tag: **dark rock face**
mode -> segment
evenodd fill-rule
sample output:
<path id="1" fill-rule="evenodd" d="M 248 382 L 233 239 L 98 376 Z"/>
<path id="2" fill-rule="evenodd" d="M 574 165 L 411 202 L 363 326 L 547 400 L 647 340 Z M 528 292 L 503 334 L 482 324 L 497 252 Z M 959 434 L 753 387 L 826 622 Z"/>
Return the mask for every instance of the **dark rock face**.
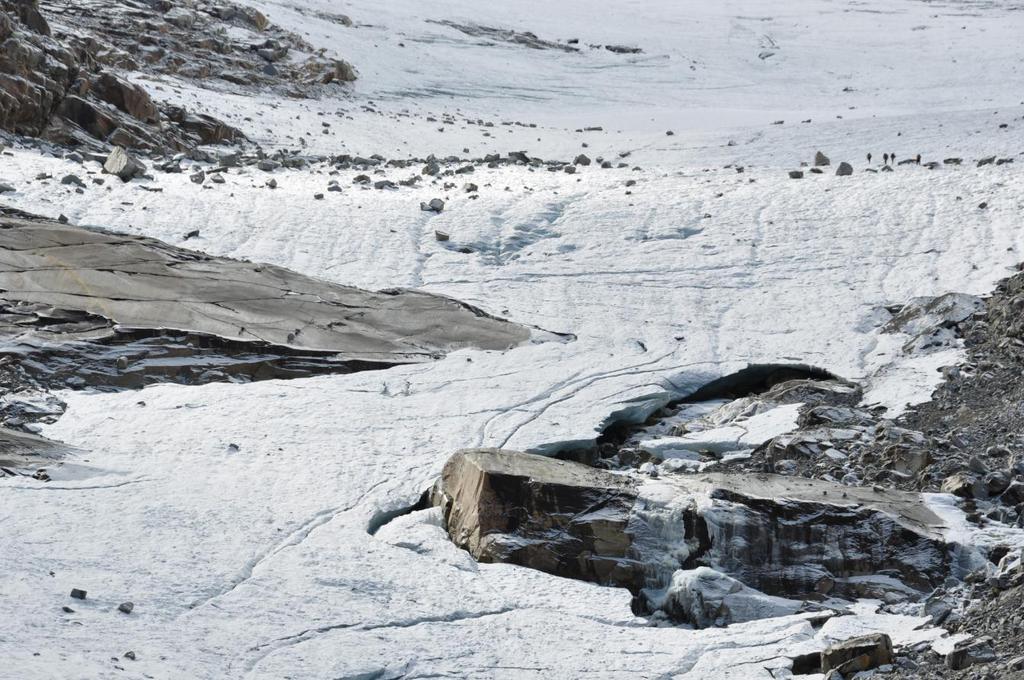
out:
<path id="1" fill-rule="evenodd" d="M 431 360 L 464 346 L 503 350 L 530 339 L 530 331 L 448 298 L 407 290 L 371 292 L 315 280 L 279 267 L 211 257 L 146 238 L 85 229 L 48 221 L 0 216 L 0 352 L 45 386 L 86 387 L 91 379 L 98 387 L 136 387 L 160 376 L 172 379 L 180 373 L 188 383 L 197 377 L 188 367 L 196 363 L 200 374 L 214 368 L 211 379 L 275 377 L 356 370 Z M 5 361 L 0 377 L 10 376 L 11 366 Z"/>
<path id="2" fill-rule="evenodd" d="M 443 509 L 447 528 L 454 542 L 482 562 L 506 562 L 534 568 L 553 574 L 606 584 L 638 586 L 642 581 L 643 566 L 629 559 L 631 540 L 626 531 L 631 509 L 637 498 L 636 484 L 627 479 L 580 465 L 538 457 L 495 450 L 476 450 L 457 453 L 446 463 L 436 496 Z"/>
<path id="3" fill-rule="evenodd" d="M 103 72 L 92 83 L 93 91 L 102 99 L 116 108 L 138 120 L 147 123 L 155 123 L 159 121 L 159 114 L 156 106 L 144 89 L 108 72 Z"/>
<path id="4" fill-rule="evenodd" d="M 823 482 L 769 475 L 707 475 L 713 506 L 702 513 L 712 543 L 705 558 L 717 568 L 764 592 L 799 597 L 831 594 L 846 597 L 880 596 L 885 589 L 871 579 L 882 571 L 897 574 L 903 583 L 926 594 L 947 576 L 948 551 L 939 530 L 943 525 L 917 495 L 855 487 L 844 487 Z"/>
<path id="5" fill-rule="evenodd" d="M 510 562 L 560 575 L 628 588 L 648 604 L 657 606 L 675 571 L 705 566 L 771 595 L 811 599 L 827 596 L 877 596 L 887 589 L 885 576 L 897 575 L 908 586 L 926 593 L 949 574 L 949 549 L 943 538 L 944 524 L 916 494 L 848 487 L 816 481 L 769 475 L 673 475 L 645 481 L 565 461 L 498 449 L 459 452 L 449 460 L 435 493 L 452 539 L 480 560 Z M 730 586 L 722 597 L 740 592 Z"/>
<path id="6" fill-rule="evenodd" d="M 155 102 L 144 88 L 116 74 L 128 71 L 178 75 L 189 79 L 275 89 L 290 96 L 308 96 L 327 83 L 348 83 L 358 76 L 346 61 L 322 57 L 300 37 L 272 26 L 261 12 L 223 2 L 188 0 L 175 7 L 170 3 L 138 3 L 127 0 L 114 0 L 98 8 L 95 4 L 31 0 L 0 0 L 0 129 L 63 144 L 102 148 L 106 143 L 150 151 L 191 151 L 196 145 L 237 141 L 245 138 L 239 130 L 208 116 Z M 232 26 L 253 32 L 253 41 L 225 37 Z M 275 64 L 268 69 L 268 56 Z"/>
<path id="7" fill-rule="evenodd" d="M 81 32 L 52 31 L 34 0 L 0 0 L 0 35 L 4 36 L 0 56 L 0 129 L 61 143 L 99 148 L 105 143 L 152 150 L 159 149 L 188 150 L 201 142 L 186 129 L 162 124 L 164 118 L 146 91 L 106 69 L 132 66 L 115 61 L 113 55 L 124 55 L 123 51 L 84 36 Z M 103 19 L 110 25 L 118 25 L 118 19 L 112 12 Z M 72 4 L 63 11 L 75 12 Z"/>

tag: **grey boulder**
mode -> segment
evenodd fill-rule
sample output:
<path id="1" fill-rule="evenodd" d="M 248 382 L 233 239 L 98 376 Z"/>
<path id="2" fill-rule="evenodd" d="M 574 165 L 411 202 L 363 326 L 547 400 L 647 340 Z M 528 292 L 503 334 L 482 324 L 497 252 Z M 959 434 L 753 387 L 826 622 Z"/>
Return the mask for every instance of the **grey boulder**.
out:
<path id="1" fill-rule="evenodd" d="M 145 171 L 145 166 L 122 147 L 116 146 L 111 151 L 107 157 L 103 167 L 104 171 L 110 174 L 118 176 L 123 182 L 127 182 L 136 177 L 142 175 Z"/>

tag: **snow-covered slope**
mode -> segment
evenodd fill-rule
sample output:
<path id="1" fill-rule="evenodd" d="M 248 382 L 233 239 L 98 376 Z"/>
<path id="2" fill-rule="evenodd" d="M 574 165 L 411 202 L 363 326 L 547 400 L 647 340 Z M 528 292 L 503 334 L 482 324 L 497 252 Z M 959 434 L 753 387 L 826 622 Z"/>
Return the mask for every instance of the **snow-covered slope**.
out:
<path id="1" fill-rule="evenodd" d="M 69 412 L 43 433 L 90 451 L 73 471 L 52 470 L 53 482 L 0 478 L 0 650 L 0 677 L 350 678 L 365 677 L 754 677 L 781 656 L 863 628 L 889 630 L 900 644 L 939 633 L 914 631 L 917 619 L 865 613 L 815 630 L 797 616 L 702 631 L 647 626 L 630 614 L 628 594 L 503 565 L 478 565 L 450 544 L 432 511 L 386 520 L 416 503 L 453 450 L 471 445 L 540 450 L 593 439 L 609 418 L 635 415 L 752 362 L 807 363 L 874 386 L 869 398 L 895 408 L 925 397 L 956 350 L 902 361 L 899 339 L 878 335 L 884 306 L 953 290 L 983 294 L 1021 258 L 1021 163 L 975 167 L 976 158 L 1022 152 L 1019 42 L 1024 18 L 1010 3 L 656 2 L 355 2 L 246 0 L 308 41 L 351 60 L 361 73 L 352 93 L 332 100 L 264 100 L 165 80 L 158 96 L 201 101 L 265 145 L 326 153 L 474 155 L 523 149 L 544 159 L 628 155 L 626 168 L 581 167 L 574 175 L 505 167 L 474 172 L 480 199 L 433 185 L 378 192 L 349 184 L 355 172 L 277 171 L 278 189 L 268 190 L 263 173 L 227 174 L 225 185 L 193 185 L 186 174 L 157 176 L 161 194 L 114 182 L 76 194 L 69 187 L 27 181 L 39 173 L 81 172 L 80 166 L 23 149 L 0 158 L 0 179 L 17 185 L 3 200 L 22 209 L 181 243 L 186 232 L 200 229 L 190 248 L 282 265 L 336 282 L 371 288 L 409 286 L 449 295 L 511 320 L 577 336 L 575 341 L 528 345 L 503 353 L 462 350 L 434 364 L 283 382 L 150 387 L 140 392 L 63 394 Z M 427 19 L 532 32 L 545 41 L 581 40 L 578 54 L 488 41 Z M 963 156 L 964 165 L 862 173 L 867 152 L 937 160 Z M 818 149 L 859 169 L 852 177 L 785 175 Z M 440 216 L 419 211 L 419 202 L 439 195 L 449 202 Z M 588 44 L 637 46 L 641 54 L 619 54 Z M 314 201 L 334 177 L 345 189 Z M 316 16 L 344 11 L 354 27 Z M 88 590 L 85 602 L 66 598 L 72 587 Z M 115 609 L 127 599 L 136 603 L 131 616 Z"/>

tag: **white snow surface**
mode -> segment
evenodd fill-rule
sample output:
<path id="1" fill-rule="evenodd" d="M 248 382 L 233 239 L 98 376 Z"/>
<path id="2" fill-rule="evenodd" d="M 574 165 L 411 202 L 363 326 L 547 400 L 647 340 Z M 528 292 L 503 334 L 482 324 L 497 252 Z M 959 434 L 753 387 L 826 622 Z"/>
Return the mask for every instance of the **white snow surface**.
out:
<path id="1" fill-rule="evenodd" d="M 332 281 L 372 288 L 407 286 L 449 295 L 516 321 L 576 335 L 575 342 L 531 344 L 504 353 L 461 351 L 431 365 L 250 385 L 162 386 L 115 394 L 67 393 L 68 413 L 43 433 L 89 451 L 46 484 L 23 478 L 0 478 L 0 678 L 58 678 L 666 677 L 711 679 L 763 677 L 763 666 L 831 635 L 890 629 L 898 645 L 925 639 L 909 618 L 875 614 L 872 603 L 817 632 L 801 617 L 783 617 L 703 631 L 651 626 L 630 614 L 628 593 L 502 565 L 478 565 L 450 544 L 430 510 L 386 521 L 417 501 L 453 450 L 481 444 L 539 451 L 592 441 L 611 417 L 635 417 L 751 362 L 805 363 L 870 383 L 872 399 L 896 408 L 925 398 L 938 379 L 938 358 L 908 362 L 898 351 L 904 339 L 878 336 L 884 306 L 950 291 L 984 294 L 1021 258 L 1022 163 L 975 168 L 977 157 L 1021 153 L 1021 67 L 1017 52 L 1024 16 L 1008 3 L 694 1 L 472 2 L 245 0 L 314 43 L 353 62 L 362 76 L 351 91 L 321 101 L 265 101 L 164 79 L 157 94 L 229 116 L 266 147 L 295 147 L 302 136 L 312 152 L 409 155 L 527 151 L 542 158 L 631 154 L 624 169 L 581 168 L 575 175 L 517 168 L 481 169 L 466 179 L 480 185 L 480 199 L 430 185 L 391 192 L 356 189 L 348 171 L 336 176 L 345 190 L 314 202 L 331 177 L 318 171 L 276 171 L 277 190 L 264 188 L 265 172 L 227 173 L 225 185 L 195 186 L 186 175 L 156 175 L 157 194 L 114 180 L 76 195 L 69 187 L 30 180 L 39 173 L 84 173 L 76 164 L 17 148 L 0 157 L 0 180 L 16 185 L 3 202 L 29 211 L 156 237 L 212 253 L 279 264 Z M 579 55 L 492 43 L 425 21 L 429 18 L 532 31 L 543 39 L 637 45 L 638 56 L 585 48 Z M 961 155 L 965 165 L 931 171 L 910 165 L 880 174 L 862 173 L 867 151 L 936 159 Z M 852 177 L 785 175 L 819 150 L 858 169 Z M 419 212 L 418 202 L 439 196 L 449 203 L 440 216 Z M 352 28 L 314 17 L 324 11 L 351 15 Z M 455 126 L 425 120 L 446 113 L 459 116 Z M 72 587 L 88 590 L 85 602 L 67 598 Z M 136 605 L 130 616 L 115 609 L 128 599 Z M 492 128 L 461 123 L 479 118 L 496 123 Z"/>

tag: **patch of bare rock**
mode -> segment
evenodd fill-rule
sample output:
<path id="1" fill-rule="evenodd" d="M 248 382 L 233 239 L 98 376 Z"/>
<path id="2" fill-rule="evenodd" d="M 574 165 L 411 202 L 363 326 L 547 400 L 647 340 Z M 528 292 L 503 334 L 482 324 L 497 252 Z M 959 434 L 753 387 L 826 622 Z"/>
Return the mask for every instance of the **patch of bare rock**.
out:
<path id="1" fill-rule="evenodd" d="M 219 87 L 247 87 L 275 90 L 293 96 L 307 96 L 326 84 L 353 81 L 357 74 L 347 62 L 323 57 L 297 36 L 273 26 L 259 11 L 225 2 L 190 0 L 183 2 L 119 0 L 112 2 L 61 2 L 54 0 L 0 0 L 0 130 L 62 144 L 101 150 L 111 145 L 147 151 L 189 151 L 200 145 L 236 142 L 245 138 L 241 131 L 204 113 L 157 101 L 133 74 L 171 75 Z M 247 40 L 233 38 L 230 30 L 241 30 L 252 36 Z"/>

